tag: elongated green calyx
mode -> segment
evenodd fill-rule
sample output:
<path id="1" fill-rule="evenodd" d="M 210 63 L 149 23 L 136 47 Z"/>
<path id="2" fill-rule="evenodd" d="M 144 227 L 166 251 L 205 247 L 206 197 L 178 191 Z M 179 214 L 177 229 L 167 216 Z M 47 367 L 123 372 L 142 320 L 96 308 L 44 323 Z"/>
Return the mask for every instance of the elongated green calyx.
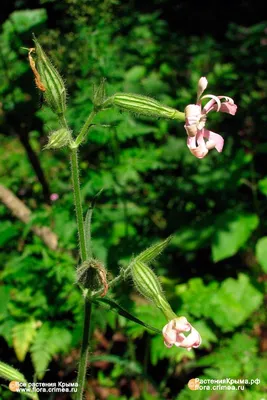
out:
<path id="1" fill-rule="evenodd" d="M 35 81 L 39 89 L 43 91 L 45 100 L 54 113 L 60 116 L 64 115 L 66 108 L 66 89 L 62 78 L 45 53 L 36 38 L 34 38 L 36 56 L 36 68 L 33 60 L 29 55 L 31 67 L 32 67 L 35 77 Z"/>
<path id="2" fill-rule="evenodd" d="M 62 128 L 58 130 L 53 132 L 50 134 L 48 139 L 48 143 L 45 147 L 45 149 L 55 149 L 60 148 L 66 146 L 70 143 L 71 138 L 71 134 L 69 130 L 65 128 Z"/>
<path id="3" fill-rule="evenodd" d="M 138 291 L 145 297 L 151 300 L 157 304 L 159 296 L 163 296 L 163 291 L 160 284 L 159 280 L 153 271 L 144 263 L 140 261 L 137 261 L 131 265 L 131 273 L 134 284 Z"/>
<path id="4" fill-rule="evenodd" d="M 117 93 L 107 100 L 107 101 L 118 107 L 122 110 L 132 112 L 136 114 L 141 115 L 157 118 L 174 119 L 181 121 L 185 121 L 184 113 L 180 112 L 173 108 L 164 105 L 152 98 L 145 96 L 137 94 Z"/>
<path id="5" fill-rule="evenodd" d="M 164 314 L 168 320 L 176 317 L 169 304 L 166 299 L 159 280 L 151 268 L 141 261 L 137 261 L 131 265 L 131 273 L 134 284 L 137 290 L 145 297 L 152 301 Z"/>
<path id="6" fill-rule="evenodd" d="M 24 376 L 17 370 L 11 366 L 2 362 L 0 362 L 0 377 L 7 380 L 12 381 L 22 382 L 26 382 L 26 380 Z"/>

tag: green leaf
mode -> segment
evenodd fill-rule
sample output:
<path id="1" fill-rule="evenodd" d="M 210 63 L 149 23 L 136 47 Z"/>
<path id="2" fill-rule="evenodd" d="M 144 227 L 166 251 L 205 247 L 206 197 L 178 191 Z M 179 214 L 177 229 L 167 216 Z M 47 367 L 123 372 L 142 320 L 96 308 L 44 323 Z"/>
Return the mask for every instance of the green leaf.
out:
<path id="1" fill-rule="evenodd" d="M 202 317 L 210 319 L 225 332 L 231 331 L 242 324 L 260 305 L 263 299 L 263 294 L 256 289 L 250 282 L 249 277 L 243 274 L 239 274 L 238 279 L 228 278 L 219 286 L 217 282 L 213 282 L 208 285 L 204 285 L 203 281 L 199 278 L 194 278 L 190 280 L 188 284 L 176 285 L 176 292 L 181 298 L 183 302 L 182 309 L 179 310 L 179 314 L 190 314 L 199 319 Z M 214 337 L 209 334 L 209 339 L 212 343 Z M 205 336 L 205 328 L 204 333 Z"/>
<path id="2" fill-rule="evenodd" d="M 11 20 L 14 25 L 15 30 L 19 33 L 23 33 L 31 30 L 35 27 L 46 22 L 47 18 L 47 14 L 45 9 L 37 9 L 35 10 L 22 10 L 13 12 L 10 17 Z"/>
<path id="3" fill-rule="evenodd" d="M 8 307 L 8 303 L 10 299 L 10 292 L 11 286 L 0 286 L 0 320 L 6 316 L 7 314 Z"/>
<path id="4" fill-rule="evenodd" d="M 68 351 L 71 341 L 71 334 L 68 330 L 64 328 L 54 327 L 51 328 L 48 323 L 44 323 L 36 335 L 35 340 L 31 347 L 31 354 L 32 360 L 38 379 L 42 379 L 53 356 L 58 353 Z"/>
<path id="5" fill-rule="evenodd" d="M 117 365 L 121 365 L 124 369 L 124 371 L 127 370 L 133 374 L 138 375 L 140 375 L 144 373 L 142 366 L 138 363 L 136 361 L 126 360 L 120 357 L 119 356 L 106 354 L 107 355 L 101 355 L 91 356 L 90 359 L 90 363 L 101 361 L 106 361 L 104 362 L 112 363 Z"/>
<path id="6" fill-rule="evenodd" d="M 23 362 L 31 344 L 36 334 L 37 324 L 35 320 L 31 319 L 29 321 L 15 325 L 12 331 L 13 345 L 16 355 L 19 361 Z"/>
<path id="7" fill-rule="evenodd" d="M 215 334 L 212 330 L 207 324 L 204 320 L 200 320 L 193 323 L 194 328 L 199 332 L 202 338 L 202 345 L 201 343 L 202 348 L 212 349 L 211 348 L 211 343 L 215 343 L 218 342 L 218 339 Z"/>
<path id="8" fill-rule="evenodd" d="M 266 236 L 259 239 L 256 245 L 256 256 L 259 263 L 262 267 L 263 271 L 267 273 L 267 236 Z"/>
<path id="9" fill-rule="evenodd" d="M 160 330 L 152 326 L 147 324 L 131 314 L 131 313 L 122 308 L 120 305 L 113 300 L 109 298 L 105 297 L 106 298 L 99 298 L 92 301 L 97 304 L 109 306 L 111 310 L 116 312 L 126 318 L 137 323 L 154 332 L 157 333 L 161 334 Z"/>
<path id="10" fill-rule="evenodd" d="M 3 246 L 18 234 L 18 232 L 16 226 L 9 221 L 2 221 L 0 227 L 0 246 Z"/>
<path id="11" fill-rule="evenodd" d="M 146 321 L 146 324 L 153 325 L 161 334 L 163 328 L 166 323 L 166 319 L 162 312 L 158 308 L 151 306 L 151 303 L 143 304 L 138 304 L 134 303 L 134 313 L 137 318 L 143 321 Z M 129 320 L 126 327 L 127 333 L 130 336 L 135 339 L 135 338 L 142 337 L 146 329 L 143 325 L 137 324 L 133 321 Z"/>
<path id="12" fill-rule="evenodd" d="M 185 359 L 191 359 L 195 358 L 194 351 L 190 351 L 190 352 L 186 349 L 182 348 L 178 348 L 175 346 L 171 347 L 173 348 L 168 348 L 164 345 L 164 341 L 162 336 L 156 336 L 151 339 L 151 351 L 150 356 L 152 365 L 157 365 L 158 361 L 163 359 L 166 358 L 178 363 Z"/>
<path id="13" fill-rule="evenodd" d="M 236 254 L 240 248 L 244 245 L 250 236 L 253 231 L 258 227 L 259 221 L 257 215 L 253 214 L 237 213 L 239 212 L 230 211 L 223 214 L 218 217 L 215 222 L 215 231 L 214 238 L 212 244 L 212 258 L 214 262 L 217 262 L 224 259 L 232 256 Z"/>
<path id="14" fill-rule="evenodd" d="M 126 81 L 135 82 L 139 81 L 141 79 L 145 76 L 146 72 L 146 68 L 144 66 L 140 65 L 136 65 L 130 69 L 126 72 L 124 77 Z"/>
<path id="15" fill-rule="evenodd" d="M 242 324 L 261 304 L 263 300 L 263 294 L 258 291 L 250 282 L 249 277 L 243 274 L 240 274 L 237 280 L 230 278 L 226 279 L 222 284 L 219 290 L 215 291 L 209 301 L 209 306 L 206 311 L 207 312 L 206 316 L 211 318 L 215 324 L 221 328 L 225 332 L 231 331 Z"/>
<path id="16" fill-rule="evenodd" d="M 260 190 L 266 197 L 267 195 L 267 177 L 266 177 L 262 179 L 258 182 L 259 191 Z"/>

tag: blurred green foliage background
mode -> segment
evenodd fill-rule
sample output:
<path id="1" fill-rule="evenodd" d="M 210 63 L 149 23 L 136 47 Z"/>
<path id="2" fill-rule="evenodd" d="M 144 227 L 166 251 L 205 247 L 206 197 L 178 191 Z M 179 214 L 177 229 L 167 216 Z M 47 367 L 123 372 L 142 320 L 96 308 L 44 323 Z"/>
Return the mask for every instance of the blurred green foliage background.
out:
<path id="1" fill-rule="evenodd" d="M 66 151 L 43 151 L 49 132 L 58 128 L 55 116 L 47 109 L 35 87 L 24 47 L 32 47 L 32 32 L 36 35 L 62 74 L 68 87 L 68 118 L 71 128 L 77 132 L 92 109 L 92 86 L 105 76 L 108 94 L 123 91 L 149 95 L 170 106 L 183 110 L 187 104 L 194 103 L 198 78 L 205 75 L 210 83 L 207 93 L 232 96 L 239 107 L 235 118 L 214 113 L 209 120 L 209 128 L 225 136 L 225 147 L 222 155 L 213 150 L 204 160 L 195 159 L 187 150 L 184 127 L 172 121 L 143 119 L 111 109 L 101 113 L 80 152 L 82 193 L 86 206 L 102 188 L 92 222 L 94 253 L 107 267 L 111 277 L 136 254 L 155 242 L 174 234 L 171 245 L 152 266 L 160 277 L 169 300 L 178 315 L 185 315 L 200 332 L 203 339 L 202 348 L 191 352 L 177 348 L 164 348 L 162 337 L 153 334 L 115 314 L 95 307 L 93 318 L 93 343 L 87 393 L 87 399 L 158 399 L 193 400 L 208 399 L 267 399 L 267 336 L 266 319 L 267 243 L 266 201 L 267 191 L 267 73 L 267 23 L 260 11 L 247 2 L 233 5 L 237 22 L 223 13 L 217 25 L 208 10 L 209 4 L 194 7 L 192 2 L 177 3 L 166 0 L 145 3 L 117 0 L 63 0 L 41 0 L 32 2 L 23 0 L 10 4 L 2 23 L 0 38 L 0 181 L 32 210 L 30 222 L 25 224 L 17 219 L 4 204 L 0 203 L 0 244 L 2 251 L 0 257 L 0 359 L 20 369 L 31 382 L 35 373 L 38 381 L 73 381 L 76 376 L 82 325 L 82 299 L 74 281 L 77 262 L 77 237 L 71 188 L 69 162 Z M 112 290 L 120 304 L 148 323 L 162 329 L 165 322 L 160 312 L 140 297 L 129 282 Z M 261 384 L 249 386 L 243 391 L 189 391 L 187 381 L 194 377 L 214 379 L 260 379 Z M 60 238 L 57 251 L 50 250 L 30 229 L 35 224 L 49 227 Z M 8 399 L 15 395 L 0 386 L 0 398 Z M 231 6 L 224 2 L 224 6 L 216 4 L 217 12 Z M 59 194 L 58 201 L 50 202 L 51 193 Z M 57 394 L 48 399 L 70 398 Z M 252 20 L 247 16 L 251 8 Z"/>

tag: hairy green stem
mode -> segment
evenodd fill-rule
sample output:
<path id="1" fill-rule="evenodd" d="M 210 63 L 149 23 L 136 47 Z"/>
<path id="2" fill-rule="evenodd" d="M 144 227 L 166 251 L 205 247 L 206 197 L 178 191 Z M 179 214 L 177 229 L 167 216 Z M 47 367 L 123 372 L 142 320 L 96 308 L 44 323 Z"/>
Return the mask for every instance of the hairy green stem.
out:
<path id="1" fill-rule="evenodd" d="M 83 398 L 83 394 L 85 382 L 86 373 L 87 369 L 88 355 L 90 335 L 90 324 L 92 308 L 92 304 L 90 300 L 86 297 L 85 296 L 84 303 L 84 313 L 83 336 L 81 349 L 79 366 L 78 373 L 77 381 L 78 385 L 77 396 L 77 400 L 82 400 Z"/>
<path id="2" fill-rule="evenodd" d="M 71 149 L 71 166 L 73 187 L 75 207 L 77 221 L 79 240 L 81 260 L 85 261 L 87 257 L 87 253 L 85 237 L 84 224 L 81 197 L 79 178 L 78 153 L 78 149 Z M 83 393 L 85 381 L 86 372 L 87 368 L 87 363 L 89 344 L 90 326 L 90 322 L 92 307 L 90 300 L 86 296 L 84 300 L 84 315 L 83 334 L 79 366 L 77 381 L 78 385 L 77 396 L 77 400 L 81 400 L 83 397 Z"/>
<path id="3" fill-rule="evenodd" d="M 86 259 L 86 248 L 84 228 L 83 212 L 82 207 L 80 187 L 79 178 L 78 154 L 78 149 L 71 149 L 71 164 L 72 178 L 74 198 L 75 207 L 77 222 L 80 250 L 80 254 L 83 263 Z"/>
<path id="4" fill-rule="evenodd" d="M 75 146 L 77 146 L 78 147 L 83 141 L 89 129 L 91 124 L 92 124 L 93 119 L 97 113 L 95 110 L 93 110 L 88 117 L 82 128 L 75 141 Z"/>

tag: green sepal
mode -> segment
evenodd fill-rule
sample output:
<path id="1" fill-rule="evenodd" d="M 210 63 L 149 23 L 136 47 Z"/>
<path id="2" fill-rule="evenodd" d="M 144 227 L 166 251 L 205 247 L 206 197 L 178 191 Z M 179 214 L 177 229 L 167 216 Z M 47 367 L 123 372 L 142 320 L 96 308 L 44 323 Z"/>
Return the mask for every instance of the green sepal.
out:
<path id="1" fill-rule="evenodd" d="M 106 97 L 105 86 L 105 78 L 102 78 L 100 83 L 98 87 L 97 88 L 94 84 L 93 91 L 93 100 L 94 108 L 97 110 L 103 108 L 101 107 L 104 102 Z"/>
<path id="2" fill-rule="evenodd" d="M 148 264 L 153 261 L 156 257 L 160 255 L 163 250 L 167 247 L 170 242 L 172 238 L 172 236 L 170 236 L 163 241 L 155 244 L 148 248 L 137 256 L 133 261 L 133 263 L 135 262 L 139 262 L 148 263 Z"/>

